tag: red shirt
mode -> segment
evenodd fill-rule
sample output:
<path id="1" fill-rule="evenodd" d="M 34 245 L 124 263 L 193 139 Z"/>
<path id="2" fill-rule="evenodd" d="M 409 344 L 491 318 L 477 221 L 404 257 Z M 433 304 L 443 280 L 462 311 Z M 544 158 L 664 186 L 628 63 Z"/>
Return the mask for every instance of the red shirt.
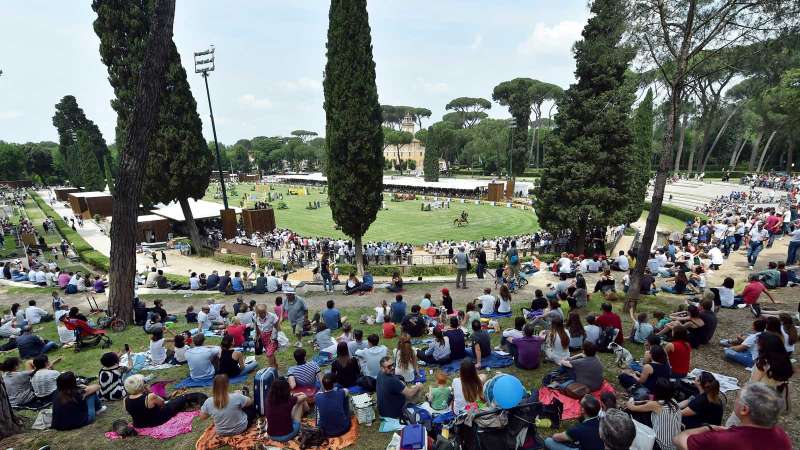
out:
<path id="1" fill-rule="evenodd" d="M 711 449 L 742 450 L 762 449 L 777 450 L 788 450 L 792 448 L 790 439 L 783 429 L 779 427 L 765 428 L 746 426 L 734 426 L 727 430 L 721 431 L 710 431 L 693 435 L 688 438 L 688 450 L 707 450 Z"/>
<path id="2" fill-rule="evenodd" d="M 754 281 L 748 283 L 745 287 L 742 292 L 742 298 L 745 304 L 756 304 L 761 293 L 766 291 L 766 286 L 762 282 L 758 281 Z"/>
<path id="3" fill-rule="evenodd" d="M 244 333 L 246 326 L 241 324 L 239 325 L 232 325 L 228 326 L 226 330 L 226 334 L 231 335 L 233 339 L 234 346 L 241 346 L 244 342 Z"/>
<path id="4" fill-rule="evenodd" d="M 604 312 L 596 318 L 595 324 L 601 328 L 612 327 L 618 329 L 619 331 L 615 340 L 616 343 L 622 345 L 624 341 L 623 330 L 620 316 L 612 312 Z"/>
<path id="5" fill-rule="evenodd" d="M 668 353 L 668 358 L 671 369 L 673 373 L 685 375 L 689 372 L 689 366 L 691 354 L 691 347 L 688 342 L 680 340 L 675 340 L 671 342 L 674 351 Z"/>
<path id="6" fill-rule="evenodd" d="M 386 338 L 394 338 L 396 334 L 395 324 L 389 322 L 385 322 L 383 325 L 383 337 Z"/>
<path id="7" fill-rule="evenodd" d="M 775 232 L 779 231 L 782 224 L 782 218 L 777 215 L 771 215 L 766 219 L 766 223 L 765 227 L 768 231 Z"/>

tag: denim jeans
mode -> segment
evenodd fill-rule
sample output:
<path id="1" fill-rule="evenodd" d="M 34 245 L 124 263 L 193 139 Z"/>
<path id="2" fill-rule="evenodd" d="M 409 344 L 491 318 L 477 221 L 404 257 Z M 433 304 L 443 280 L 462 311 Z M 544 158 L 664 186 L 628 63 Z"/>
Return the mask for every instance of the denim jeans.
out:
<path id="1" fill-rule="evenodd" d="M 53 341 L 50 341 L 46 343 L 42 349 L 41 354 L 44 354 L 57 349 L 60 347 L 58 343 Z"/>
<path id="2" fill-rule="evenodd" d="M 775 238 L 779 233 L 770 231 L 769 234 L 769 238 L 767 244 L 767 248 L 771 248 L 773 245 Z"/>
<path id="3" fill-rule="evenodd" d="M 85 399 L 87 407 L 87 417 L 88 421 L 87 424 L 90 424 L 94 422 L 96 418 L 97 411 L 102 408 L 102 403 L 99 397 L 96 393 L 91 395 Z"/>
<path id="4" fill-rule="evenodd" d="M 249 363 L 245 364 L 245 368 L 241 369 L 240 376 L 251 372 L 258 368 L 258 364 L 257 361 L 252 361 Z"/>
<path id="5" fill-rule="evenodd" d="M 321 274 L 321 275 L 323 283 L 323 287 L 326 293 L 329 289 L 332 293 L 334 289 L 333 287 L 331 274 L 329 272 L 325 272 Z"/>
<path id="6" fill-rule="evenodd" d="M 800 248 L 800 241 L 790 241 L 789 243 L 786 264 L 789 265 L 793 265 L 797 259 L 798 251 Z"/>
<path id="7" fill-rule="evenodd" d="M 566 443 L 555 441 L 551 436 L 545 439 L 544 445 L 546 449 L 551 450 L 574 450 L 579 447 L 573 445 L 569 445 Z"/>
<path id="8" fill-rule="evenodd" d="M 737 363 L 746 367 L 752 367 L 754 362 L 752 358 L 752 355 L 749 349 L 742 352 L 738 352 L 727 347 L 724 351 L 724 355 L 726 360 Z"/>
<path id="9" fill-rule="evenodd" d="M 757 259 L 759 254 L 763 248 L 763 242 L 751 242 L 750 246 L 747 253 L 747 258 L 749 266 L 755 266 Z"/>

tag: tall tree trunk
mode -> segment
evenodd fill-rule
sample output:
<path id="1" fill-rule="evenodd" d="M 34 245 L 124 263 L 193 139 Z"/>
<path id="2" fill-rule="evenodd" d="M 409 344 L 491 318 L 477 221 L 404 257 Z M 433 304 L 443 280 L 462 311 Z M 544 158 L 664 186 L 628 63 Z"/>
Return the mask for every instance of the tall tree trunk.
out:
<path id="1" fill-rule="evenodd" d="M 710 148 L 706 154 L 703 160 L 700 172 L 705 172 L 706 164 L 710 156 L 714 150 L 720 138 L 728 126 L 731 119 L 737 113 L 740 108 L 745 102 L 740 102 L 736 107 L 727 117 L 722 126 L 718 132 Z M 734 146 L 734 151 L 736 148 Z"/>
<path id="2" fill-rule="evenodd" d="M 534 156 L 534 149 L 537 138 L 538 125 L 535 126 L 529 147 L 529 151 L 527 161 L 529 167 L 531 164 L 531 160 L 533 157 L 533 164 L 536 165 L 538 164 L 538 150 Z"/>
<path id="3" fill-rule="evenodd" d="M 687 166 L 687 174 L 691 174 L 693 169 L 696 150 L 698 145 L 697 140 L 695 135 L 695 139 L 693 139 L 692 144 L 690 151 L 689 158 Z"/>
<path id="4" fill-rule="evenodd" d="M 194 253 L 199 254 L 202 247 L 202 242 L 197 225 L 194 219 L 189 203 L 188 199 L 182 198 L 179 202 L 185 219 L 185 223 L 188 229 Z"/>
<path id="5" fill-rule="evenodd" d="M 11 406 L 4 381 L 0 378 L 0 439 L 8 437 L 18 433 L 22 431 L 22 421 L 15 414 Z"/>
<path id="6" fill-rule="evenodd" d="M 732 163 L 731 166 L 731 170 L 735 170 L 735 168 L 738 164 L 740 160 L 740 158 L 749 140 L 745 139 L 744 138 L 741 144 L 741 145 L 736 153 Z"/>
<path id="7" fill-rule="evenodd" d="M 793 171 L 793 153 L 796 143 L 795 139 L 789 139 L 787 148 L 786 167 L 785 171 L 790 175 Z"/>
<path id="8" fill-rule="evenodd" d="M 403 162 L 401 158 L 400 146 L 398 145 L 394 147 L 396 147 L 396 153 L 398 162 L 398 166 L 397 167 L 399 171 L 400 176 L 404 175 L 403 174 Z"/>
<path id="9" fill-rule="evenodd" d="M 777 132 L 777 130 L 771 133 L 758 161 L 758 165 L 756 169 L 756 172 L 761 172 L 765 157 L 769 149 L 771 143 Z"/>
<path id="10" fill-rule="evenodd" d="M 762 129 L 758 134 L 755 142 L 752 147 L 748 165 L 748 172 L 753 172 L 755 168 L 756 160 L 758 153 L 761 140 L 763 139 L 764 132 Z"/>
<path id="11" fill-rule="evenodd" d="M 680 171 L 680 166 L 682 155 L 683 150 L 685 142 L 685 136 L 686 130 L 688 123 L 688 112 L 683 115 L 682 121 L 680 127 L 680 131 L 678 147 L 677 152 L 675 157 L 674 172 L 677 173 Z"/>
<path id="12" fill-rule="evenodd" d="M 585 221 L 581 221 L 578 225 L 576 230 L 575 237 L 575 254 L 580 255 L 585 255 L 586 231 Z"/>
<path id="13" fill-rule="evenodd" d="M 697 164 L 693 171 L 697 172 L 701 172 L 702 161 L 704 160 L 705 154 L 709 147 L 709 143 L 711 139 L 711 129 L 713 125 L 714 119 L 714 114 L 709 114 L 708 116 L 704 114 L 703 116 L 708 118 L 704 125 L 703 132 L 702 145 L 697 149 L 696 154 L 696 160 Z M 691 166 L 690 171 L 694 169 Z"/>
<path id="14" fill-rule="evenodd" d="M 739 154 L 741 150 L 746 142 L 745 136 L 740 136 L 737 140 L 730 158 L 728 165 L 729 170 L 733 170 L 734 166 L 738 159 Z"/>
<path id="15" fill-rule="evenodd" d="M 149 150 L 149 140 L 156 130 L 162 93 L 165 87 L 165 77 L 169 51 L 172 41 L 172 33 L 175 9 L 175 0 L 156 0 L 152 21 L 151 33 L 147 41 L 137 87 L 134 107 L 125 143 L 120 152 L 119 173 L 113 198 L 109 279 L 110 283 L 109 306 L 113 313 L 130 323 L 133 319 L 133 302 L 135 269 L 136 227 L 141 186 Z"/>
<path id="16" fill-rule="evenodd" d="M 355 253 L 356 266 L 357 272 L 359 276 L 363 276 L 364 270 L 363 255 L 362 240 L 362 236 L 356 236 L 352 238 L 354 239 Z"/>

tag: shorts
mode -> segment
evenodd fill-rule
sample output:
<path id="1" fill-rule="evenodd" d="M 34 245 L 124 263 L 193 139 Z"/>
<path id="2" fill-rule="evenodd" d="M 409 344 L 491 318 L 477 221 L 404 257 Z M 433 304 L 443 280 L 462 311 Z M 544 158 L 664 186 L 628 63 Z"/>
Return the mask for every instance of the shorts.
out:
<path id="1" fill-rule="evenodd" d="M 260 336 L 263 347 L 264 353 L 267 357 L 272 357 L 278 349 L 278 344 L 277 340 L 272 340 L 272 332 L 267 333 L 263 332 L 259 334 Z"/>
<path id="2" fill-rule="evenodd" d="M 302 322 L 298 322 L 300 323 L 293 324 L 292 327 L 294 334 L 299 337 L 303 335 L 304 329 L 304 323 Z"/>
<path id="3" fill-rule="evenodd" d="M 281 436 L 274 436 L 270 435 L 269 438 L 272 440 L 280 442 L 285 442 L 291 440 L 296 437 L 299 433 L 300 429 L 300 422 L 296 421 L 293 421 L 292 430 L 289 434 Z"/>

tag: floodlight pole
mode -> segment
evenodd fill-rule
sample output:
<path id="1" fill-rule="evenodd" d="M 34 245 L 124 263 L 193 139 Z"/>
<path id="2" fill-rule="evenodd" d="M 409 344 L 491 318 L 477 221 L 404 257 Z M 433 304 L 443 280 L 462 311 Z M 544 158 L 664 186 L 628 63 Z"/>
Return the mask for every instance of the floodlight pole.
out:
<path id="1" fill-rule="evenodd" d="M 200 73 L 204 80 L 205 84 L 210 115 L 215 146 L 217 163 L 223 199 L 224 209 L 229 209 L 228 201 L 221 161 L 221 156 L 217 138 L 212 106 L 210 98 L 210 93 L 208 83 L 209 72 L 213 71 L 215 67 L 214 62 L 214 53 L 215 49 L 212 45 L 209 50 L 194 53 L 195 59 L 195 72 Z M 198 60 L 198 56 L 204 56 L 211 55 L 210 59 L 202 60 Z M 212 65 L 208 66 L 209 62 Z"/>
<path id="2" fill-rule="evenodd" d="M 508 159 L 509 165 L 507 178 L 509 181 L 512 177 L 512 167 L 513 161 L 512 163 L 513 149 L 513 133 L 516 126 L 516 119 L 512 117 L 509 122 L 508 129 L 509 127 L 509 144 Z"/>

